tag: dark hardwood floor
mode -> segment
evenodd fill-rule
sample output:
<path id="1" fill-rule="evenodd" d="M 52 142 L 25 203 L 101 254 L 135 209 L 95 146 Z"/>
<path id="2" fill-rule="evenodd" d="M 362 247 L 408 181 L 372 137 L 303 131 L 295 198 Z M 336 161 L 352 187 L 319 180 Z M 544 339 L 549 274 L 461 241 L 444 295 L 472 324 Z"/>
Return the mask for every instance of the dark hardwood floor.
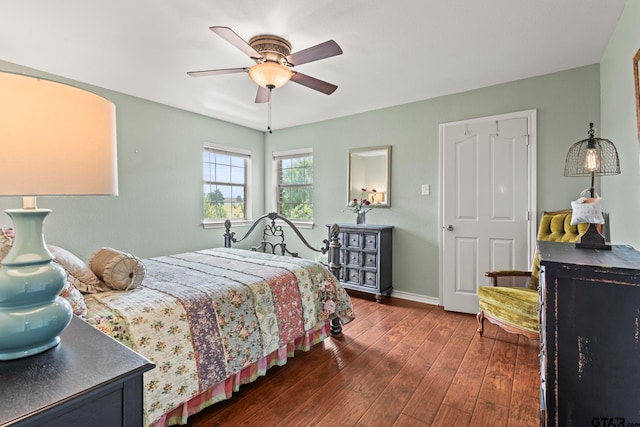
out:
<path id="1" fill-rule="evenodd" d="M 444 311 L 441 307 L 416 303 L 391 297 L 383 304 L 377 304 L 371 295 L 351 293 L 357 319 L 344 326 L 344 337 L 340 339 L 329 338 L 306 353 L 299 352 L 283 367 L 273 367 L 265 377 L 245 386 L 228 401 L 221 402 L 188 419 L 190 427 L 230 426 L 310 426 L 532 426 L 539 425 L 539 376 L 538 341 L 508 334 L 486 321 L 484 337 L 477 336 L 475 316 Z"/>

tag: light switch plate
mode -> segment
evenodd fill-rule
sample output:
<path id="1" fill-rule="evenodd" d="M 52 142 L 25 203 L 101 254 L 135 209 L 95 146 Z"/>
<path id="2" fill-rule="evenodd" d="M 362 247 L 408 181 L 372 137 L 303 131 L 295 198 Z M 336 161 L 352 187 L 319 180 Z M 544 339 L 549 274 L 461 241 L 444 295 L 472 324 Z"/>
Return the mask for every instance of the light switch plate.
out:
<path id="1" fill-rule="evenodd" d="M 430 184 L 422 184 L 421 190 L 421 194 L 424 195 L 429 195 L 430 193 Z"/>

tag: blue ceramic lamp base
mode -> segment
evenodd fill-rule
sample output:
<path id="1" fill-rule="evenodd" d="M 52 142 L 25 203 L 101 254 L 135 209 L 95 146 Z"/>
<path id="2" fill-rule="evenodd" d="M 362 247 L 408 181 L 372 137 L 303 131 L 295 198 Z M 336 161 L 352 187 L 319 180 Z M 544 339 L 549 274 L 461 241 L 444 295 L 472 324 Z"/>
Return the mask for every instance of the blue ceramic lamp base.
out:
<path id="1" fill-rule="evenodd" d="M 12 219 L 16 236 L 11 250 L 4 259 L 0 271 L 0 360 L 12 360 L 40 353 L 57 345 L 60 341 L 59 335 L 68 325 L 72 317 L 72 309 L 69 303 L 58 296 L 66 281 L 66 274 L 60 266 L 52 262 L 53 257 L 46 247 L 43 235 L 43 223 L 45 218 L 51 211 L 47 209 L 14 209 L 5 211 Z"/>

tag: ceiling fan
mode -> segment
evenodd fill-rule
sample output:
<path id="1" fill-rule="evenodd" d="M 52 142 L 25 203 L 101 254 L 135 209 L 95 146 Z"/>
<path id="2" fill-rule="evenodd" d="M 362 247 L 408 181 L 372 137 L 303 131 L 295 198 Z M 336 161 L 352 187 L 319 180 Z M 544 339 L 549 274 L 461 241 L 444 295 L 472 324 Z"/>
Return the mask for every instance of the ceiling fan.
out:
<path id="1" fill-rule="evenodd" d="M 283 38 L 272 35 L 259 35 L 250 39 L 248 43 L 228 27 L 220 26 L 213 26 L 209 29 L 250 57 L 257 64 L 250 67 L 244 67 L 187 72 L 187 74 L 194 77 L 217 75 L 247 72 L 252 80 L 259 86 L 255 101 L 257 104 L 270 101 L 271 90 L 282 86 L 290 80 L 297 83 L 328 95 L 336 90 L 337 86 L 296 71 L 291 70 L 295 66 L 342 54 L 342 50 L 336 42 L 331 40 L 325 42 L 291 54 L 291 44 Z"/>

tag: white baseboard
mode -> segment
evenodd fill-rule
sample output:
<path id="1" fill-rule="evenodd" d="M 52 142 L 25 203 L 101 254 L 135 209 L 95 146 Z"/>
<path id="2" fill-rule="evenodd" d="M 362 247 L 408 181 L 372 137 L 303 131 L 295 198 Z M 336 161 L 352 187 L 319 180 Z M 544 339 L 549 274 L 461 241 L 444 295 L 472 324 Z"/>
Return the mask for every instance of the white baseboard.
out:
<path id="1" fill-rule="evenodd" d="M 436 305 L 436 306 L 440 304 L 439 298 L 430 297 L 412 293 L 394 290 L 390 293 L 392 298 L 397 298 L 423 303 L 432 305 Z"/>

